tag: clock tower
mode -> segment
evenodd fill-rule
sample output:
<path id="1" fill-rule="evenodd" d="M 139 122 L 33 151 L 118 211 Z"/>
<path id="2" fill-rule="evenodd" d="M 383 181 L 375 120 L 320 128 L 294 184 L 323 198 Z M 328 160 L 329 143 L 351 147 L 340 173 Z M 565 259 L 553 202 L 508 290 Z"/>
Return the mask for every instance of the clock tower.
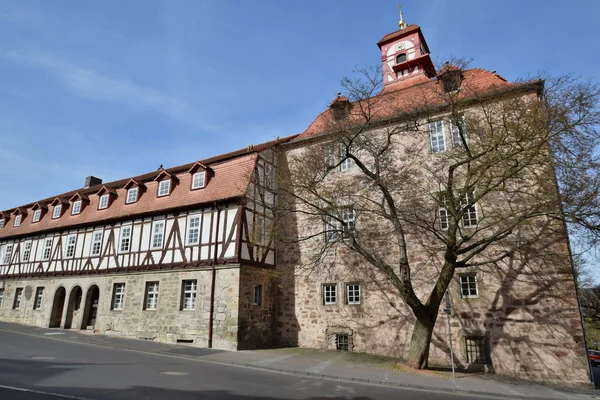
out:
<path id="1" fill-rule="evenodd" d="M 381 51 L 384 85 L 389 85 L 399 82 L 411 79 L 417 76 L 430 78 L 435 76 L 436 72 L 430 57 L 429 49 L 419 26 L 415 25 L 406 25 L 402 17 L 402 12 L 400 12 L 399 30 L 385 36 L 377 43 Z"/>

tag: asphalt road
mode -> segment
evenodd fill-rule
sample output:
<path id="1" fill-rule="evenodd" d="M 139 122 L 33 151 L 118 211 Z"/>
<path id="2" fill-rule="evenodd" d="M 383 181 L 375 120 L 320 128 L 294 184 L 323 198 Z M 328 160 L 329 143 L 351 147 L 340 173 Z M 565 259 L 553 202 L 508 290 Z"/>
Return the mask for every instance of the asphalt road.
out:
<path id="1" fill-rule="evenodd" d="M 134 399 L 157 400 L 217 399 L 224 400 L 249 400 L 256 399 L 273 400 L 302 399 L 306 400 L 335 399 L 367 400 L 384 399 L 452 400 L 465 399 L 465 395 L 457 395 L 319 379 L 260 370 L 137 352 L 120 350 L 0 331 L 0 400 L 48 400 L 73 399 L 116 400 Z"/>

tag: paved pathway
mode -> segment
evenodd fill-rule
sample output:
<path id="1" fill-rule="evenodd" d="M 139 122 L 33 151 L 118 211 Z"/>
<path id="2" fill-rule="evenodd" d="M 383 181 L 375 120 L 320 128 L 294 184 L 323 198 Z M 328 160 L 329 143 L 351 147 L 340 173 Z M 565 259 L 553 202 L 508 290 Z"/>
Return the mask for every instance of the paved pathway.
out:
<path id="1" fill-rule="evenodd" d="M 416 374 L 403 372 L 396 367 L 392 359 L 358 353 L 300 348 L 290 348 L 244 351 L 227 351 L 194 347 L 187 345 L 178 345 L 108 336 L 73 330 L 49 329 L 0 322 L 0 330 L 30 335 L 89 344 L 117 349 L 195 359 L 200 361 L 227 364 L 304 376 L 384 385 L 449 393 L 481 395 L 488 398 L 551 399 L 583 399 L 600 398 L 600 394 L 578 390 L 563 389 L 490 375 L 459 374 L 455 380 L 447 373 Z"/>

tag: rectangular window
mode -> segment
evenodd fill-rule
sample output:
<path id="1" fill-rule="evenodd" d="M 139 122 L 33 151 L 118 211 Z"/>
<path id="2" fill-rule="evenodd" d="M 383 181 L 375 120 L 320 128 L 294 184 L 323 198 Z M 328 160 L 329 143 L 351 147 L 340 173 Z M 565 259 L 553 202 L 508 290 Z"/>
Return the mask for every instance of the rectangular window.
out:
<path id="1" fill-rule="evenodd" d="M 485 338 L 481 337 L 469 337 L 464 339 L 466 340 L 467 361 L 468 363 L 479 364 L 487 364 L 488 360 L 486 348 Z"/>
<path id="2" fill-rule="evenodd" d="M 2 288 L 0 288 L 0 307 L 2 306 L 4 295 L 4 289 Z"/>
<path id="3" fill-rule="evenodd" d="M 130 250 L 131 236 L 131 231 L 132 227 L 130 226 L 123 226 L 121 227 L 120 238 L 120 252 L 127 252 Z"/>
<path id="4" fill-rule="evenodd" d="M 187 244 L 191 245 L 198 244 L 199 240 L 200 222 L 200 216 L 190 216 L 188 219 L 188 227 Z"/>
<path id="5" fill-rule="evenodd" d="M 323 287 L 323 304 L 326 305 L 331 305 L 336 304 L 337 299 L 336 294 L 336 284 L 324 284 Z"/>
<path id="6" fill-rule="evenodd" d="M 96 256 L 100 255 L 101 251 L 103 232 L 101 231 L 95 231 L 93 234 L 91 249 L 91 254 L 92 256 Z"/>
<path id="7" fill-rule="evenodd" d="M 361 303 L 361 294 L 360 285 L 358 284 L 346 284 L 346 298 L 347 304 L 352 305 L 356 305 Z"/>
<path id="8" fill-rule="evenodd" d="M 467 141 L 467 137 L 464 123 L 460 123 L 460 126 L 450 123 L 450 129 L 452 142 L 452 146 L 455 148 L 460 147 L 464 147 L 464 142 L 468 142 Z M 462 128 L 462 133 L 463 137 L 461 137 L 461 133 L 460 131 Z M 463 140 L 464 137 L 464 141 Z"/>
<path id="9" fill-rule="evenodd" d="M 146 282 L 146 289 L 144 307 L 145 310 L 155 310 L 157 309 L 159 293 L 159 282 Z"/>
<path id="10" fill-rule="evenodd" d="M 5 264 L 9 264 L 11 261 L 13 246 L 12 244 L 9 244 L 5 246 L 4 252 L 3 263 Z"/>
<path id="11" fill-rule="evenodd" d="M 132 188 L 127 191 L 127 197 L 126 202 L 127 204 L 136 202 L 137 201 L 138 193 L 138 188 L 136 187 L 137 188 Z"/>
<path id="12" fill-rule="evenodd" d="M 325 226 L 326 240 L 330 242 L 339 240 L 340 235 L 340 231 L 342 231 L 342 237 L 347 238 L 355 233 L 356 217 L 354 210 L 350 207 L 340 209 L 339 216 L 331 216 L 333 215 L 326 216 L 326 228 Z M 343 225 L 341 224 L 339 219 L 343 220 Z"/>
<path id="13" fill-rule="evenodd" d="M 162 248 L 163 244 L 164 232 L 164 228 L 165 224 L 164 221 L 157 221 L 153 223 L 153 227 L 152 246 L 153 249 Z"/>
<path id="14" fill-rule="evenodd" d="M 33 309 L 37 310 L 41 309 L 42 305 L 43 295 L 44 291 L 44 287 L 38 287 L 36 290 Z"/>
<path id="15" fill-rule="evenodd" d="M 171 183 L 170 179 L 167 179 L 159 182 L 158 192 L 158 196 L 165 196 L 169 194 L 170 190 L 170 183 Z"/>
<path id="16" fill-rule="evenodd" d="M 195 308 L 196 297 L 197 285 L 197 280 L 183 280 L 182 285 L 182 293 L 181 310 L 194 310 Z"/>
<path id="17" fill-rule="evenodd" d="M 98 209 L 105 209 L 108 207 L 109 195 L 110 194 L 105 194 L 100 197 Z"/>
<path id="18" fill-rule="evenodd" d="M 430 137 L 431 149 L 433 153 L 444 152 L 446 148 L 445 147 L 445 142 L 443 125 L 443 121 L 439 120 L 440 121 L 433 121 L 429 123 Z"/>
<path id="19" fill-rule="evenodd" d="M 16 227 L 20 226 L 22 218 L 22 215 L 17 215 L 15 218 L 14 222 L 14 226 Z"/>
<path id="20" fill-rule="evenodd" d="M 478 298 L 478 290 L 476 276 L 474 275 L 460 275 L 461 297 L 464 298 Z"/>
<path id="21" fill-rule="evenodd" d="M 17 288 L 15 294 L 14 302 L 13 305 L 13 309 L 19 309 L 21 304 L 23 288 Z"/>
<path id="22" fill-rule="evenodd" d="M 0 218 L 0 228 L 1 230 L 4 226 L 5 222 L 4 218 Z"/>
<path id="23" fill-rule="evenodd" d="M 52 239 L 46 239 L 44 247 L 42 256 L 42 260 L 49 260 L 51 254 L 52 244 Z"/>
<path id="24" fill-rule="evenodd" d="M 53 214 L 52 218 L 54 219 L 59 218 L 61 214 L 62 206 L 61 204 L 57 205 L 56 205 L 53 210 Z"/>
<path id="25" fill-rule="evenodd" d="M 192 189 L 196 189 L 203 188 L 205 185 L 205 181 L 206 173 L 207 172 L 203 171 L 202 172 L 198 172 L 194 174 L 193 173 L 192 182 Z"/>
<path id="26" fill-rule="evenodd" d="M 461 205 L 463 208 L 463 216 L 462 220 L 463 224 L 463 227 L 477 227 L 478 219 L 476 206 L 474 203 L 474 197 L 472 192 L 470 192 L 465 194 L 461 200 Z"/>
<path id="27" fill-rule="evenodd" d="M 72 211 L 72 215 L 76 215 L 80 213 L 81 211 L 81 209 L 82 201 L 80 200 L 73 202 Z"/>
<path id="28" fill-rule="evenodd" d="M 24 247 L 22 257 L 22 262 L 28 262 L 30 258 L 32 243 L 31 241 L 28 241 L 24 243 Z"/>
<path id="29" fill-rule="evenodd" d="M 41 218 L 41 210 L 39 209 L 37 210 L 35 210 L 33 215 L 32 222 L 39 222 Z"/>
<path id="30" fill-rule="evenodd" d="M 125 287 L 125 283 L 115 283 L 113 287 L 113 295 L 111 309 L 114 310 L 122 310 L 124 306 Z"/>
<path id="31" fill-rule="evenodd" d="M 449 226 L 449 216 L 447 208 L 443 207 L 438 207 L 438 212 L 440 227 L 441 230 L 447 230 Z"/>
<path id="32" fill-rule="evenodd" d="M 70 258 L 74 256 L 75 249 L 76 235 L 69 235 L 67 238 L 67 242 L 66 246 L 65 255 L 66 258 Z"/>
<path id="33" fill-rule="evenodd" d="M 347 334 L 336 334 L 336 350 L 343 351 L 348 351 L 349 349 L 349 335 Z"/>
<path id="34" fill-rule="evenodd" d="M 340 166 L 340 170 L 342 171 L 346 171 L 352 168 L 354 164 L 353 160 L 351 158 L 347 157 L 346 156 L 346 150 L 345 146 L 340 146 L 340 159 L 341 161 Z"/>
<path id="35" fill-rule="evenodd" d="M 253 298 L 253 304 L 256 305 L 261 305 L 262 303 L 262 285 L 254 285 Z"/>

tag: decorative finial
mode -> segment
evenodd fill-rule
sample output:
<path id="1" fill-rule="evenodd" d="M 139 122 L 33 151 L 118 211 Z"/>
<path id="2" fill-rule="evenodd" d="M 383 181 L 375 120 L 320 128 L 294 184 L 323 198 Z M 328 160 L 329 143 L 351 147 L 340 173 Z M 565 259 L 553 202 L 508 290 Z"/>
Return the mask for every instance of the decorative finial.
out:
<path id="1" fill-rule="evenodd" d="M 400 17 L 399 26 L 401 30 L 406 28 L 406 24 L 404 20 L 403 21 L 403 16 L 401 3 L 399 3 L 398 6 Z"/>

